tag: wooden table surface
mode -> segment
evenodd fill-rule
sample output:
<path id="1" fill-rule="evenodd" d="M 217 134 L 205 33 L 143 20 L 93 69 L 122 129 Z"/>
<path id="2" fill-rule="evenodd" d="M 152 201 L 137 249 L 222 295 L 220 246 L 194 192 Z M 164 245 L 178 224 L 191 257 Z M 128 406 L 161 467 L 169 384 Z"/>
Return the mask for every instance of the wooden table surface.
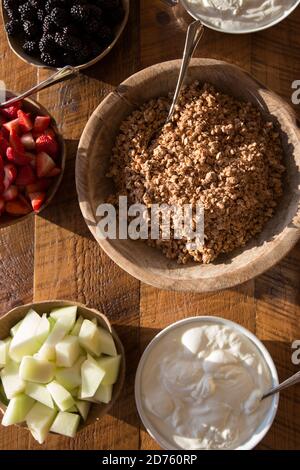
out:
<path id="1" fill-rule="evenodd" d="M 68 159 L 64 178 L 57 195 L 50 206 L 39 216 L 31 216 L 10 228 L 0 230 L 0 314 L 4 313 L 14 306 L 34 300 L 69 299 L 78 301 L 101 310 L 110 318 L 125 346 L 128 369 L 124 391 L 111 413 L 98 423 L 79 433 L 75 440 L 51 435 L 44 446 L 39 446 L 26 430 L 0 427 L 0 449 L 159 449 L 144 430 L 137 415 L 134 400 L 134 377 L 139 358 L 145 346 L 160 329 L 181 318 L 196 315 L 218 315 L 238 322 L 252 331 L 262 340 L 273 357 L 281 380 L 298 370 L 291 362 L 291 342 L 300 337 L 300 244 L 277 266 L 258 278 L 235 288 L 205 295 L 162 291 L 140 283 L 116 266 L 101 250 L 90 234 L 81 215 L 78 205 L 74 180 L 75 157 L 79 138 L 88 119 L 94 109 L 109 91 L 131 74 L 154 63 L 180 57 L 183 49 L 186 23 L 176 18 L 176 10 L 160 0 L 132 0 L 130 19 L 125 32 L 115 48 L 104 60 L 75 79 L 40 93 L 38 99 L 56 118 L 67 143 Z M 221 59 L 240 65 L 269 87 L 290 101 L 292 80 L 300 79 L 300 7 L 289 18 L 271 29 L 250 35 L 227 35 L 207 30 L 195 56 Z M 300 449 L 300 387 L 294 387 L 282 393 L 278 415 L 271 430 L 260 445 L 258 449 Z M 45 77 L 48 72 L 40 71 L 20 61 L 9 49 L 1 26 L 0 48 L 1 52 L 0 78 L 6 82 L 7 88 L 16 91 L 25 90 Z"/>

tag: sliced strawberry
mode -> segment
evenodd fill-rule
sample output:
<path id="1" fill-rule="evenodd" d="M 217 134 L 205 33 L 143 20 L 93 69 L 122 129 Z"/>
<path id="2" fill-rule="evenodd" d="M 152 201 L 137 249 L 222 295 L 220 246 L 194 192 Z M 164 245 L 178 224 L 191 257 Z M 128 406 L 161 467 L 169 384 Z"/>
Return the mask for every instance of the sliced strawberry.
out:
<path id="1" fill-rule="evenodd" d="M 5 208 L 5 202 L 3 198 L 1 196 L 0 199 L 0 215 L 4 212 Z"/>
<path id="2" fill-rule="evenodd" d="M 30 164 L 31 160 L 26 154 L 22 155 L 17 153 L 12 147 L 8 147 L 6 154 L 8 160 L 15 164 L 20 166 Z"/>
<path id="3" fill-rule="evenodd" d="M 50 116 L 36 116 L 34 123 L 33 130 L 35 133 L 39 133 L 41 134 L 49 127 L 51 120 Z"/>
<path id="4" fill-rule="evenodd" d="M 12 164 L 6 164 L 4 167 L 4 183 L 5 189 L 6 191 L 9 187 L 15 180 L 17 176 L 17 171 L 16 167 Z"/>
<path id="5" fill-rule="evenodd" d="M 19 119 L 14 119 L 14 120 L 7 122 L 3 124 L 3 128 L 7 130 L 9 133 L 10 135 L 14 130 L 17 133 L 19 130 Z"/>
<path id="6" fill-rule="evenodd" d="M 7 202 L 5 208 L 8 213 L 12 215 L 25 215 L 31 212 L 31 210 L 32 210 L 30 206 L 24 198 L 19 197 L 19 198 L 13 201 L 11 201 Z"/>
<path id="7" fill-rule="evenodd" d="M 2 195 L 5 191 L 5 186 L 3 181 L 1 179 L 0 182 L 0 195 Z"/>
<path id="8" fill-rule="evenodd" d="M 52 182 L 50 178 L 41 178 L 34 183 L 26 186 L 26 191 L 29 195 L 29 193 L 43 192 L 45 191 L 51 186 Z"/>
<path id="9" fill-rule="evenodd" d="M 4 136 L 2 132 L 0 132 L 0 155 L 3 157 L 7 156 L 6 155 L 7 148 L 9 147 L 9 144 L 7 140 Z"/>
<path id="10" fill-rule="evenodd" d="M 3 197 L 5 201 L 10 201 L 16 199 L 18 195 L 18 190 L 17 186 L 13 185 L 12 185 L 3 193 Z"/>
<path id="11" fill-rule="evenodd" d="M 36 180 L 33 169 L 30 165 L 26 165 L 21 167 L 18 171 L 18 174 L 15 182 L 17 186 L 25 186 L 34 183 Z"/>
<path id="12" fill-rule="evenodd" d="M 41 152 L 37 154 L 36 161 L 36 171 L 38 178 L 40 178 L 46 176 L 55 168 L 55 164 L 53 160 L 48 154 L 44 152 Z"/>
<path id="13" fill-rule="evenodd" d="M 0 181 L 4 176 L 4 163 L 2 155 L 0 153 Z"/>
<path id="14" fill-rule="evenodd" d="M 42 135 L 36 139 L 36 148 L 37 152 L 45 152 L 51 156 L 52 158 L 56 159 L 58 152 L 58 145 L 56 139 L 51 136 L 48 134 L 44 134 Z"/>
<path id="15" fill-rule="evenodd" d="M 29 193 L 29 195 L 28 195 L 31 201 L 32 207 L 34 211 L 38 211 L 42 205 L 45 200 L 46 196 L 46 193 L 42 192 L 36 192 L 34 193 Z"/>
<path id="16" fill-rule="evenodd" d="M 30 151 L 35 149 L 35 141 L 31 132 L 30 132 L 23 134 L 20 139 L 25 149 Z"/>
<path id="17" fill-rule="evenodd" d="M 51 178 L 54 177 L 58 176 L 61 172 L 61 169 L 57 167 L 53 168 L 47 175 L 47 177 Z"/>
<path id="18" fill-rule="evenodd" d="M 2 108 L 1 111 L 2 116 L 3 116 L 7 119 L 12 120 L 17 118 L 18 116 L 18 111 L 20 108 L 20 103 L 15 103 L 14 105 L 6 108 Z"/>
<path id="19" fill-rule="evenodd" d="M 10 144 L 11 146 L 18 154 L 23 155 L 24 155 L 25 151 L 24 146 L 22 143 L 20 138 L 15 130 L 12 130 L 10 134 Z"/>
<path id="20" fill-rule="evenodd" d="M 21 131 L 25 133 L 31 131 L 33 127 L 33 124 L 29 114 L 21 110 L 18 110 L 17 115 L 19 120 L 19 124 Z"/>
<path id="21" fill-rule="evenodd" d="M 29 163 L 31 166 L 31 167 L 35 169 L 36 165 L 36 155 L 33 153 L 29 152 L 25 152 L 26 159 L 27 157 L 29 161 Z"/>

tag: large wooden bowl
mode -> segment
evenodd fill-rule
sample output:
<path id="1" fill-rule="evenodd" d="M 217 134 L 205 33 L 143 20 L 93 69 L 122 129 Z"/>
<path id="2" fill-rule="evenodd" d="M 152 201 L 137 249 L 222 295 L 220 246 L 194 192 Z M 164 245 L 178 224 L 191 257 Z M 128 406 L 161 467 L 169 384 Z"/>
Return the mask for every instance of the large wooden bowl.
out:
<path id="1" fill-rule="evenodd" d="M 113 336 L 118 354 L 122 356 L 120 371 L 117 383 L 113 386 L 113 394 L 111 402 L 108 404 L 92 404 L 87 420 L 78 428 L 81 429 L 100 420 L 112 407 L 119 395 L 123 386 L 125 377 L 125 354 L 123 346 L 118 336 L 112 327 L 109 321 L 105 315 L 94 309 L 89 308 L 79 303 L 65 300 L 54 300 L 52 301 L 46 301 L 24 305 L 17 307 L 0 317 L 0 339 L 6 338 L 10 333 L 10 329 L 27 314 L 28 310 L 32 307 L 38 314 L 48 313 L 55 308 L 77 305 L 78 307 L 78 314 L 85 318 L 92 320 L 92 319 L 96 318 L 99 325 L 100 326 L 108 330 Z M 0 410 L 3 414 L 6 409 L 5 404 L 1 402 L 1 397 L 0 400 Z"/>
<path id="2" fill-rule="evenodd" d="M 210 265 L 191 263 L 187 265 L 179 265 L 174 261 L 168 260 L 160 251 L 150 247 L 141 241 L 123 240 L 102 240 L 97 237 L 96 228 L 97 221 L 96 212 L 97 207 L 113 190 L 112 181 L 105 176 L 108 169 L 111 150 L 121 122 L 129 114 L 144 102 L 154 97 L 165 96 L 175 88 L 181 61 L 177 60 L 154 65 L 134 75 L 124 82 L 100 104 L 91 117 L 82 135 L 79 145 L 76 168 L 76 178 L 79 201 L 82 213 L 89 228 L 105 252 L 121 267 L 137 278 L 158 288 L 201 292 L 218 290 L 242 283 L 260 274 L 274 265 L 292 248 L 299 238 L 300 232 L 299 204 L 300 200 L 299 186 L 300 182 L 300 136 L 299 125 L 291 108 L 278 96 L 266 88 L 238 67 L 219 61 L 207 59 L 193 59 L 187 77 L 187 84 L 197 80 L 201 82 L 209 82 L 222 91 L 239 99 L 251 101 L 261 108 L 262 112 L 280 125 L 282 141 L 284 148 L 287 173 L 284 189 L 284 195 L 275 215 L 266 225 L 262 233 L 244 247 L 218 259 Z"/>
<path id="3" fill-rule="evenodd" d="M 122 0 L 123 5 L 125 13 L 122 23 L 115 28 L 115 35 L 114 39 L 110 45 L 101 52 L 98 56 L 87 62 L 83 64 L 76 66 L 75 69 L 82 70 L 87 68 L 95 64 L 101 60 L 110 52 L 117 42 L 123 32 L 128 21 L 129 14 L 130 8 L 130 0 Z M 48 66 L 39 60 L 25 53 L 21 46 L 20 42 L 17 38 L 8 36 L 8 34 L 6 34 L 7 39 L 9 46 L 14 53 L 22 60 L 28 64 L 41 68 L 44 68 L 58 70 L 54 67 Z M 4 26 L 9 19 L 4 9 L 3 4 L 3 0 L 0 0 L 1 12 L 2 19 Z"/>
<path id="4" fill-rule="evenodd" d="M 66 147 L 65 142 L 57 127 L 55 120 L 41 104 L 31 98 L 23 99 L 23 109 L 27 112 L 33 115 L 50 116 L 51 118 L 51 126 L 55 132 L 59 148 L 59 156 L 56 164 L 61 168 L 61 172 L 58 176 L 54 177 L 51 185 L 48 189 L 46 199 L 38 211 L 32 212 L 24 216 L 13 216 L 7 213 L 0 215 L 0 229 L 14 224 L 27 217 L 31 217 L 33 214 L 37 214 L 43 211 L 48 206 L 58 189 L 62 180 L 65 168 L 66 158 Z M 7 90 L 6 93 L 6 99 L 8 99 L 16 96 L 16 94 Z M 1 237 L 1 230 L 0 235 Z"/>

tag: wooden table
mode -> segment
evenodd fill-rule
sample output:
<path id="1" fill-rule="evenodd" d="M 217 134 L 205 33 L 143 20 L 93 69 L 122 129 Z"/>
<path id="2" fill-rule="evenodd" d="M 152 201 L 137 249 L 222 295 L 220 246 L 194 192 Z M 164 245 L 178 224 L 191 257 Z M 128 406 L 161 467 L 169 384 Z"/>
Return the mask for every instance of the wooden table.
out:
<path id="1" fill-rule="evenodd" d="M 300 244 L 276 267 L 255 280 L 229 290 L 205 295 L 162 291 L 140 283 L 117 267 L 101 250 L 88 231 L 78 207 L 74 178 L 74 168 L 77 144 L 87 120 L 98 103 L 120 82 L 133 73 L 154 63 L 180 57 L 182 52 L 186 25 L 178 23 L 171 7 L 161 0 L 132 0 L 130 19 L 126 31 L 112 53 L 101 62 L 72 81 L 62 84 L 40 94 L 38 98 L 56 118 L 67 142 L 68 156 L 66 171 L 62 184 L 50 207 L 39 216 L 32 216 L 8 229 L 3 229 L 0 234 L 0 312 L 4 313 L 14 306 L 34 300 L 59 299 L 76 300 L 101 310 L 111 319 L 125 346 L 128 366 L 126 385 L 121 397 L 109 415 L 99 423 L 78 434 L 75 440 L 51 435 L 42 449 L 158 449 L 157 445 L 145 432 L 138 418 L 135 406 L 133 390 L 135 372 L 140 355 L 149 340 L 162 328 L 174 321 L 193 315 L 219 315 L 241 323 L 262 339 L 275 360 L 281 380 L 298 370 L 291 362 L 291 342 L 300 337 Z M 256 34 L 239 36 L 221 34 L 208 30 L 195 55 L 201 57 L 210 57 L 230 61 L 243 67 L 272 89 L 290 101 L 292 80 L 300 79 L 300 7 L 288 19 L 271 29 Z M 259 449 L 300 449 L 300 386 L 282 393 L 278 415 L 272 429 L 260 445 Z M 16 91 L 25 89 L 44 78 L 47 72 L 42 72 L 21 62 L 9 49 L 1 27 L 0 47 L 1 51 L 0 79 L 5 80 L 8 89 Z M 24 429 L 0 427 L 0 449 L 41 449 Z"/>

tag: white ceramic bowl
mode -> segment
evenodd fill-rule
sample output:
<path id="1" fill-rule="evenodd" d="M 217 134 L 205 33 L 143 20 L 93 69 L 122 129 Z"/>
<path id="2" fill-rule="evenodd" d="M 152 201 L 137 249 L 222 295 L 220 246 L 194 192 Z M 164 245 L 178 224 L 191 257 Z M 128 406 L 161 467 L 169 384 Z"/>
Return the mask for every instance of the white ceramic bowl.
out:
<path id="1" fill-rule="evenodd" d="M 246 29 L 234 30 L 218 27 L 212 24 L 200 15 L 195 13 L 190 7 L 187 0 L 179 0 L 183 6 L 192 17 L 196 19 L 200 19 L 203 24 L 207 27 L 216 31 L 228 33 L 233 34 L 239 34 L 252 33 L 267 29 L 277 24 L 282 21 L 290 15 L 296 8 L 296 7 L 300 5 L 300 0 L 296 0 L 295 4 L 294 4 L 289 8 L 284 11 L 283 14 L 271 21 L 266 24 Z"/>
<path id="2" fill-rule="evenodd" d="M 144 365 L 150 352 L 161 339 L 172 330 L 187 324 L 201 324 L 205 323 L 220 324 L 224 325 L 236 330 L 239 333 L 245 336 L 254 344 L 264 360 L 269 370 L 273 386 L 279 385 L 278 376 L 276 368 L 272 358 L 266 348 L 258 338 L 248 330 L 240 325 L 224 318 L 209 316 L 200 316 L 198 317 L 192 317 L 178 321 L 168 326 L 155 336 L 146 348 L 141 358 L 137 369 L 135 381 L 135 397 L 137 409 L 141 419 L 147 431 L 154 440 L 165 450 L 182 450 L 181 448 L 173 447 L 165 439 L 152 424 L 148 418 L 143 406 L 141 395 L 141 377 Z M 270 408 L 264 419 L 258 427 L 255 433 L 249 440 L 234 450 L 250 450 L 256 447 L 268 432 L 273 422 L 277 412 L 279 400 L 279 394 L 275 394 L 270 401 Z"/>

